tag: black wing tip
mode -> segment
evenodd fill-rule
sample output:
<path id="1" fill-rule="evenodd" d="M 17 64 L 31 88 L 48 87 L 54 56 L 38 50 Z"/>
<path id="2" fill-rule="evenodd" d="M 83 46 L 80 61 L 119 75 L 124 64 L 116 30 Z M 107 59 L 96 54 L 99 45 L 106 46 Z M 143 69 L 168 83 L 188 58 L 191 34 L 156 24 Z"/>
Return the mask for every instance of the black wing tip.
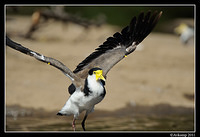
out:
<path id="1" fill-rule="evenodd" d="M 134 41 L 137 44 L 141 43 L 146 37 L 152 31 L 159 19 L 162 14 L 162 11 L 158 13 L 157 11 L 154 11 L 153 15 L 151 15 L 152 11 L 149 10 L 145 15 L 144 12 L 142 12 L 138 15 L 138 19 L 135 15 L 132 19 L 129 25 L 130 26 L 127 26 L 121 30 L 121 33 L 117 32 L 112 36 L 114 37 L 110 37 L 92 53 L 85 59 L 79 64 L 73 72 L 76 73 L 77 73 L 85 68 L 84 67 L 90 63 L 93 60 L 101 55 L 107 51 L 112 49 L 116 47 L 120 44 L 121 44 L 121 46 L 129 47 Z"/>
<path id="2" fill-rule="evenodd" d="M 162 12 L 161 10 L 158 14 L 158 11 L 154 11 L 153 14 L 151 10 L 150 10 L 145 14 L 145 16 L 143 12 L 139 14 L 139 15 L 136 22 L 134 23 L 130 23 L 129 30 L 130 36 L 130 40 L 131 42 L 129 43 L 136 42 L 136 44 L 138 44 L 142 42 L 151 32 L 152 31 L 159 20 L 162 14 Z M 131 45 L 126 45 L 129 46 Z"/>
<path id="3" fill-rule="evenodd" d="M 31 50 L 28 50 L 30 49 L 24 47 L 20 44 L 16 42 L 15 42 L 12 40 L 6 35 L 6 45 L 12 48 L 21 52 L 25 54 L 31 55 L 30 51 L 31 52 Z"/>

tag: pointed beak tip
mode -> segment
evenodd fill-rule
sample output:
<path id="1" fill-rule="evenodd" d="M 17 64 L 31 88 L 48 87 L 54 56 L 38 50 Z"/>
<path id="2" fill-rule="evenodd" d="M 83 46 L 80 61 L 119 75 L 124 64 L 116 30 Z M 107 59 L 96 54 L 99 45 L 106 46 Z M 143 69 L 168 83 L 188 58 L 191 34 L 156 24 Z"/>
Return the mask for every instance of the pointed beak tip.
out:
<path id="1" fill-rule="evenodd" d="M 105 81 L 107 80 L 103 77 L 103 75 L 100 76 L 100 77 L 100 79 L 101 79 Z"/>

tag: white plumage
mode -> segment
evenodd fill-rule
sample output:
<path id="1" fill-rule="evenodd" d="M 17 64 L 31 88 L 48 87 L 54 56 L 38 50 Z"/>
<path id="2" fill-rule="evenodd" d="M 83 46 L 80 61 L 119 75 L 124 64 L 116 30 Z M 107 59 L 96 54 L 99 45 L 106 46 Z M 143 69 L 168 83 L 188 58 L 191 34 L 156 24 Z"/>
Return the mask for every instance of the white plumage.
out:
<path id="1" fill-rule="evenodd" d="M 104 97 L 104 96 L 101 95 L 104 94 L 104 86 L 100 79 L 96 80 L 96 75 L 94 74 L 90 75 L 88 75 L 87 80 L 87 86 L 90 92 L 88 96 L 84 95 L 86 94 L 79 89 L 81 88 L 77 88 L 75 92 L 71 95 L 63 107 L 59 112 L 60 115 L 74 115 L 74 120 L 78 118 L 79 114 L 83 111 L 86 110 L 86 114 L 87 113 L 93 112 L 94 108 L 94 107 L 97 103 L 101 102 Z"/>
<path id="2" fill-rule="evenodd" d="M 179 35 L 180 35 L 180 39 L 183 44 L 187 44 L 194 36 L 194 28 L 187 25 L 188 24 L 183 23 L 181 24 L 177 27 L 174 29 L 175 33 Z"/>

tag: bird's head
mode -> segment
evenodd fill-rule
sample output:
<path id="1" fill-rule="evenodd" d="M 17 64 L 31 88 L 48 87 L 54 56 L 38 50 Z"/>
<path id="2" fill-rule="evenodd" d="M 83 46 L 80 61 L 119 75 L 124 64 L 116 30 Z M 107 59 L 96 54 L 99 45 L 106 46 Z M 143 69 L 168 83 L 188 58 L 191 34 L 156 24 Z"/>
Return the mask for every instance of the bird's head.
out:
<path id="1" fill-rule="evenodd" d="M 89 70 L 88 74 L 91 76 L 95 76 L 96 80 L 101 80 L 105 81 L 105 79 L 102 74 L 103 74 L 103 70 L 100 68 L 93 68 Z"/>
<path id="2" fill-rule="evenodd" d="M 188 27 L 185 23 L 181 23 L 179 26 L 174 29 L 174 32 L 179 35 L 183 33 Z"/>

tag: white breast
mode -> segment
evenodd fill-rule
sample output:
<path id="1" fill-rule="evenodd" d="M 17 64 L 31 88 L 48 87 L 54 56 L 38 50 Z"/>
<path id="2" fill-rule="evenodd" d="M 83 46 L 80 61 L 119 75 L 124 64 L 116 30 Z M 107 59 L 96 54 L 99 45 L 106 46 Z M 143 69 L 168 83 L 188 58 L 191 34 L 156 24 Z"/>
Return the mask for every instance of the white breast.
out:
<path id="1" fill-rule="evenodd" d="M 98 81 L 96 80 L 96 76 L 94 75 L 89 75 L 87 79 L 88 81 L 88 87 L 90 91 L 92 91 L 91 95 L 93 96 L 97 96 L 101 95 L 104 91 L 104 88 L 100 81 Z"/>
<path id="2" fill-rule="evenodd" d="M 85 93 L 79 90 L 81 89 L 76 89 L 76 90 L 70 97 L 64 106 L 61 110 L 60 113 L 68 115 L 73 114 L 77 117 L 79 114 L 80 113 L 85 110 L 93 110 L 95 104 L 99 103 L 103 98 L 101 95 L 104 91 L 104 88 L 101 82 L 100 81 L 96 81 L 96 76 L 94 75 L 89 75 L 87 79 L 88 81 L 88 87 L 91 92 L 88 97 L 83 94 Z"/>

